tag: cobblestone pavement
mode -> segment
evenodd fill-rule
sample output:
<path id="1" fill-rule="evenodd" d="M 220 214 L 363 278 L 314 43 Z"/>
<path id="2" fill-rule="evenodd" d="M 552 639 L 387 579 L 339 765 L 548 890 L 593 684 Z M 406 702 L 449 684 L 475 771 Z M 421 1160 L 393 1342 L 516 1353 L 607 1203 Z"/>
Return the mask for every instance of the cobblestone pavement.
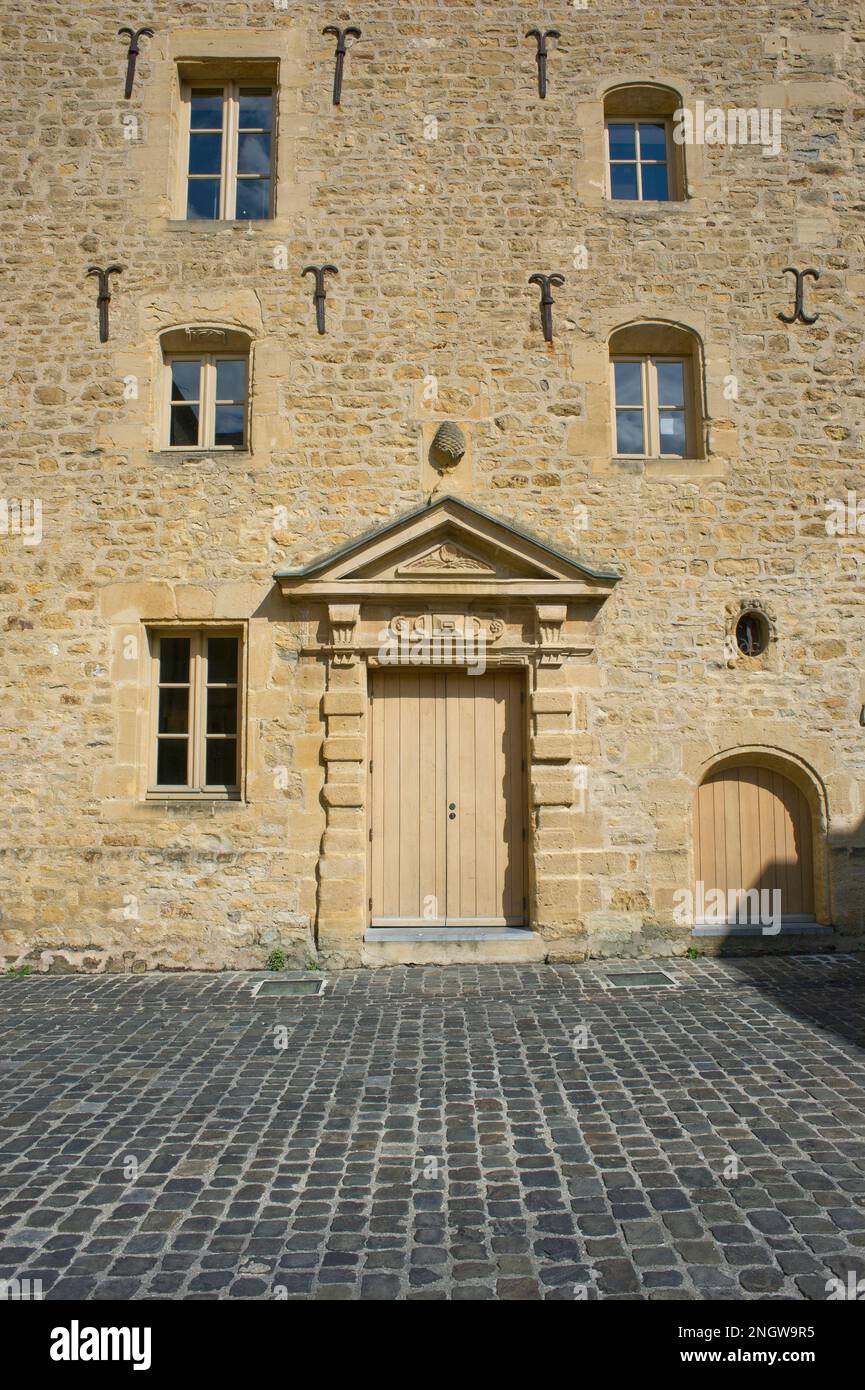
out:
<path id="1" fill-rule="evenodd" d="M 0 982 L 0 1278 L 40 1278 L 46 1298 L 641 1298 L 827 1298 L 827 1280 L 865 1275 L 865 1052 L 862 1016 L 865 959 L 850 956 L 667 963 L 676 985 L 629 989 L 609 982 L 624 964 L 356 971 L 331 975 L 321 998 L 259 1000 L 251 993 L 261 974 L 3 978 Z"/>

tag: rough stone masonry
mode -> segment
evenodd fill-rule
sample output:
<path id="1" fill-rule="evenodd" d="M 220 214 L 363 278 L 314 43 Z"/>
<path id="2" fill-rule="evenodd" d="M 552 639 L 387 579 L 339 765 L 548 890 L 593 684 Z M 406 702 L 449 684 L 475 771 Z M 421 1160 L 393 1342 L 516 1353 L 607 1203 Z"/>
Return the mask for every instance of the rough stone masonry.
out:
<path id="1" fill-rule="evenodd" d="M 834 928 L 831 945 L 861 944 L 865 874 L 865 638 L 862 533 L 825 524 L 865 494 L 863 459 L 863 145 L 865 130 L 861 8 L 842 4 L 560 3 L 552 9 L 511 2 L 151 0 L 133 15 L 104 1 L 2 0 L 2 192 L 2 756 L 4 777 L 0 944 L 5 967 L 103 971 L 261 967 L 276 946 L 294 963 L 367 964 L 367 654 L 356 638 L 368 616 L 314 596 L 304 608 L 284 598 L 274 580 L 448 493 L 617 581 L 590 615 L 579 605 L 499 620 L 526 685 L 528 926 L 541 958 L 684 953 L 694 941 L 673 906 L 697 875 L 695 810 L 700 784 L 731 769 L 767 769 L 807 805 L 813 925 Z M 240 774 L 236 798 L 153 794 L 154 634 L 172 630 L 242 635 Z M 275 88 L 274 216 L 256 220 L 187 220 L 183 207 L 186 81 Z M 729 141 L 676 146 L 677 198 L 645 202 L 608 197 L 604 117 L 625 112 L 631 88 L 637 117 L 667 100 L 685 109 L 781 111 L 780 152 Z M 688 342 L 693 458 L 618 456 L 613 437 L 609 354 L 618 331 L 624 344 Z M 245 344 L 250 385 L 245 448 L 167 447 L 165 365 L 175 341 Z M 766 625 L 766 651 L 744 654 L 735 642 L 737 616 L 748 610 Z M 443 473 L 429 447 L 444 422 L 461 431 L 463 455 Z M 334 25 L 362 30 L 348 41 L 340 106 L 333 105 Z M 552 342 L 544 341 L 534 274 L 555 275 Z M 318 333 L 308 266 L 328 264 L 325 334 Z M 128 44 L 119 26 L 150 26 L 141 40 L 131 97 L 124 98 Z M 110 267 L 107 341 L 99 342 L 95 267 Z M 540 99 L 532 26 L 549 27 L 546 97 Z M 786 267 L 820 271 L 804 283 L 806 317 L 791 322 L 794 282 Z M 796 932 L 738 940 L 742 949 L 783 949 L 802 943 Z"/>

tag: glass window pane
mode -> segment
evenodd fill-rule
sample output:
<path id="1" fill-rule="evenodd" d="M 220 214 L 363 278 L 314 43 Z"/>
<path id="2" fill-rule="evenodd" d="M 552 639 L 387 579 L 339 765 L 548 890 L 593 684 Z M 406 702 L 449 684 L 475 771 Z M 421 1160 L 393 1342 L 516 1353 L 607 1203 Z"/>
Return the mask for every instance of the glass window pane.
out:
<path id="1" fill-rule="evenodd" d="M 236 687 L 208 687 L 207 696 L 207 734 L 237 734 L 237 707 L 238 693 Z"/>
<path id="2" fill-rule="evenodd" d="M 189 702 L 190 696 L 188 688 L 161 687 L 159 693 L 158 733 L 188 733 Z"/>
<path id="3" fill-rule="evenodd" d="M 642 364 L 636 361 L 632 362 L 618 361 L 614 363 L 615 381 L 615 402 L 617 406 L 643 404 L 642 379 Z"/>
<path id="4" fill-rule="evenodd" d="M 268 88 L 241 88 L 239 95 L 239 116 L 238 121 L 239 129 L 257 129 L 270 130 L 272 125 L 272 91 Z"/>
<path id="5" fill-rule="evenodd" d="M 257 220 L 270 218 L 270 179 L 254 179 L 242 178 L 238 180 L 235 217 L 240 220 Z"/>
<path id="6" fill-rule="evenodd" d="M 610 168 L 611 186 L 611 195 L 613 199 L 630 199 L 634 200 L 638 197 L 637 174 L 636 164 L 612 164 Z"/>
<path id="7" fill-rule="evenodd" d="M 188 739 L 159 739 L 157 747 L 157 767 L 156 780 L 158 785 L 175 786 L 186 786 L 187 782 Z"/>
<path id="8" fill-rule="evenodd" d="M 221 134 L 193 133 L 190 138 L 189 167 L 188 171 L 190 175 L 218 175 L 221 171 L 222 138 Z"/>
<path id="9" fill-rule="evenodd" d="M 190 655 L 191 646 L 189 637 L 178 637 L 174 638 L 162 637 L 159 644 L 159 682 L 170 684 L 181 684 L 189 681 Z"/>
<path id="10" fill-rule="evenodd" d="M 227 683 L 236 682 L 238 678 L 238 639 L 229 637 L 213 637 L 208 639 L 207 648 L 207 678 L 209 683 Z"/>
<path id="11" fill-rule="evenodd" d="M 238 145 L 237 168 L 238 174 L 257 175 L 266 175 L 270 173 L 271 146 L 271 135 L 266 133 L 240 134 Z"/>
<path id="12" fill-rule="evenodd" d="M 622 124 L 609 124 L 608 129 L 610 159 L 615 160 L 619 159 L 632 160 L 636 159 L 635 128 L 635 123 L 626 123 Z"/>
<path id="13" fill-rule="evenodd" d="M 200 379 L 201 363 L 197 360 L 182 361 L 172 361 L 171 368 L 172 379 L 171 386 L 171 400 L 179 402 L 198 402 L 200 398 Z"/>
<path id="14" fill-rule="evenodd" d="M 245 400 L 246 364 L 244 359 L 219 359 L 216 364 L 216 400 L 235 402 Z M 669 404 L 676 404 L 674 400 Z"/>
<path id="15" fill-rule="evenodd" d="M 660 201 L 666 201 L 670 198 L 667 166 L 665 164 L 653 165 L 641 164 L 642 190 L 643 200 Z"/>
<path id="16" fill-rule="evenodd" d="M 685 419 L 684 412 L 661 411 L 659 416 L 660 436 L 660 451 L 662 455 L 675 455 L 685 457 Z"/>
<path id="17" fill-rule="evenodd" d="M 243 406 L 230 406 L 220 405 L 215 408 L 215 432 L 214 441 L 217 446 L 241 447 L 244 442 L 244 420 L 245 410 Z"/>
<path id="18" fill-rule="evenodd" d="M 622 454 L 644 454 L 643 417 L 642 412 L 634 410 L 617 410 L 616 415 L 617 437 L 617 453 Z"/>
<path id="19" fill-rule="evenodd" d="M 220 218 L 220 179 L 190 179 L 188 183 L 187 210 L 186 215 L 188 219 L 204 219 L 215 220 Z"/>
<path id="20" fill-rule="evenodd" d="M 666 160 L 666 133 L 664 124 L 646 123 L 641 122 L 639 126 L 640 140 L 640 157 L 644 160 Z"/>
<path id="21" fill-rule="evenodd" d="M 199 405 L 172 405 L 171 412 L 170 444 L 180 446 L 197 446 L 199 442 Z"/>
<path id="22" fill-rule="evenodd" d="M 684 407 L 684 364 L 680 362 L 668 362 L 658 361 L 656 365 L 658 378 L 658 402 L 660 406 L 667 406 Z"/>
<path id="23" fill-rule="evenodd" d="M 191 130 L 202 129 L 221 129 L 223 122 L 223 94 L 221 89 L 193 89 L 190 95 L 190 126 Z"/>
<path id="24" fill-rule="evenodd" d="M 233 786 L 237 784 L 237 741 L 233 739 L 206 739 L 206 757 L 205 780 L 207 785 L 222 785 Z"/>

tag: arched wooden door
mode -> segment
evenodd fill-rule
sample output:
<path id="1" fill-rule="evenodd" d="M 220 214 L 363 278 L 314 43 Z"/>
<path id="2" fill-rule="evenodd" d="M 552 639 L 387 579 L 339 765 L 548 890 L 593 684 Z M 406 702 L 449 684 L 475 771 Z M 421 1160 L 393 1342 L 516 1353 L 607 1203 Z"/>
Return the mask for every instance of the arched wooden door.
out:
<path id="1" fill-rule="evenodd" d="M 757 921 L 752 889 L 769 895 L 768 902 L 779 904 L 782 920 L 811 919 L 814 911 L 813 833 L 811 812 L 803 794 L 795 784 L 776 770 L 760 766 L 735 766 L 712 773 L 697 791 L 695 815 L 697 918 L 734 924 Z M 722 890 L 726 907 L 721 911 L 715 896 L 712 913 L 700 913 L 700 903 L 708 900 L 711 890 Z"/>

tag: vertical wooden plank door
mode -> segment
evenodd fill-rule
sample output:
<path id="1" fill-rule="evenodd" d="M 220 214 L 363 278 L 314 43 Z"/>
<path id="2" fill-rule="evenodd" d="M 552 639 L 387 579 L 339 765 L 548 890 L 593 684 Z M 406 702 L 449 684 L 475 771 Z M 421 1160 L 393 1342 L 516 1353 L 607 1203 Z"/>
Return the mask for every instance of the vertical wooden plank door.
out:
<path id="1" fill-rule="evenodd" d="M 724 915 L 730 924 L 745 923 L 753 917 L 752 904 L 737 909 L 736 896 L 752 889 L 768 892 L 771 906 L 775 889 L 779 891 L 783 919 L 811 918 L 814 910 L 812 817 L 806 799 L 796 785 L 773 768 L 740 766 L 716 772 L 698 788 L 695 811 L 696 881 L 703 884 L 704 894 L 720 889 L 730 907 Z"/>
<path id="2" fill-rule="evenodd" d="M 472 676 L 458 670 L 422 669 L 371 673 L 371 918 L 373 926 L 519 926 L 525 921 L 524 764 L 520 676 L 514 671 Z"/>

